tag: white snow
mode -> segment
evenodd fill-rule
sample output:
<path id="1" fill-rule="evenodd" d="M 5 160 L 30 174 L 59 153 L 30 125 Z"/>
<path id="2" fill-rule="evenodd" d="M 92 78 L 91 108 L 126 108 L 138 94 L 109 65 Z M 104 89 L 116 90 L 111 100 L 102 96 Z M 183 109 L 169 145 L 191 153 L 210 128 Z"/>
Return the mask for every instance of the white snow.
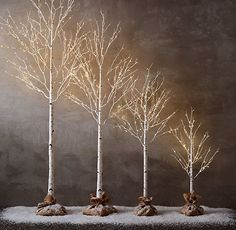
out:
<path id="1" fill-rule="evenodd" d="M 86 207 L 66 207 L 69 215 L 63 216 L 55 216 L 51 217 L 37 216 L 35 213 L 35 207 L 28 207 L 19 206 L 15 207 L 10 207 L 3 210 L 1 218 L 12 222 L 21 223 L 60 223 L 83 224 L 95 224 L 99 223 L 122 224 L 161 224 L 165 225 L 188 224 L 216 224 L 225 225 L 233 223 L 233 212 L 231 209 L 221 208 L 211 208 L 203 206 L 205 213 L 204 215 L 195 217 L 188 217 L 183 215 L 179 213 L 180 207 L 172 207 L 156 206 L 159 213 L 159 215 L 151 217 L 139 217 L 134 215 L 133 212 L 134 208 L 132 207 L 114 206 L 118 209 L 118 213 L 110 215 L 106 217 L 102 217 L 86 216 L 82 214 L 82 210 Z"/>

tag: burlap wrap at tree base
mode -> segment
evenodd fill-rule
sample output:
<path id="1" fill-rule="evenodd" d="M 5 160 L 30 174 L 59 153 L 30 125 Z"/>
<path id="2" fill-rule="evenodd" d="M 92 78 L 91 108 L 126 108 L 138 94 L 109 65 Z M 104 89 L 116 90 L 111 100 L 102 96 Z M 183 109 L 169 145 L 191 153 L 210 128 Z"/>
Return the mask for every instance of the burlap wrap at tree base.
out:
<path id="1" fill-rule="evenodd" d="M 134 214 L 138 216 L 153 216 L 158 214 L 158 213 L 157 209 L 153 206 L 151 205 L 152 199 L 152 197 L 144 197 L 142 196 L 138 198 L 139 202 L 139 204 L 135 209 Z"/>
<path id="2" fill-rule="evenodd" d="M 37 207 L 36 212 L 37 215 L 46 216 L 59 216 L 66 215 L 67 213 L 65 207 L 64 207 L 61 205 L 56 203 L 56 200 L 54 196 L 48 194 L 44 199 L 44 201 L 43 203 L 39 203 Z"/>
<path id="3" fill-rule="evenodd" d="M 181 213 L 187 216 L 194 216 L 203 215 L 204 213 L 204 209 L 198 205 L 198 202 L 200 198 L 201 200 L 201 196 L 200 196 L 194 192 L 192 193 L 184 193 L 183 196 L 186 202 L 186 203 L 182 209 L 181 208 Z"/>
<path id="4" fill-rule="evenodd" d="M 110 200 L 105 192 L 102 192 L 102 197 L 100 198 L 96 197 L 96 195 L 95 194 L 91 194 L 90 197 L 90 201 L 91 205 L 87 207 L 87 208 L 83 210 L 83 214 L 85 215 L 94 216 L 105 216 L 109 215 L 113 213 L 116 213 L 117 211 L 113 206 L 109 206 L 108 204 Z"/>

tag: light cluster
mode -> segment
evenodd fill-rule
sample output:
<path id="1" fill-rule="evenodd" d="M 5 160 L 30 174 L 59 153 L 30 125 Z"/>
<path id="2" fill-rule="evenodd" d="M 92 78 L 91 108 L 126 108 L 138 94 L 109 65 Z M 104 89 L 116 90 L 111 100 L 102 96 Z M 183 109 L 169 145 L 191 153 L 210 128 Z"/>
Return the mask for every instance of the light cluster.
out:
<path id="1" fill-rule="evenodd" d="M 175 129 L 170 129 L 170 131 L 181 146 L 181 152 L 175 149 L 173 149 L 174 154 L 173 155 L 176 160 L 180 165 L 184 169 L 188 175 L 190 179 L 190 192 L 194 192 L 193 186 L 193 182 L 196 177 L 206 169 L 207 169 L 212 162 L 215 155 L 219 152 L 218 148 L 216 151 L 212 151 L 211 146 L 207 146 L 207 141 L 210 136 L 207 131 L 200 137 L 198 133 L 201 124 L 196 124 L 196 120 L 194 118 L 193 113 L 194 111 L 192 107 L 189 115 L 187 112 L 185 115 L 185 120 L 181 120 L 181 124 Z"/>

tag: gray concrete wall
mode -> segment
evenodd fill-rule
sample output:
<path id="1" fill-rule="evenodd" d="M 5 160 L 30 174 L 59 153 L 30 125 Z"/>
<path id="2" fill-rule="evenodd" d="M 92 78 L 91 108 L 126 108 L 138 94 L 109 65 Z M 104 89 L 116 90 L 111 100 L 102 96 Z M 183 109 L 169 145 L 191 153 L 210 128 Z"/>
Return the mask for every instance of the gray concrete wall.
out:
<path id="1" fill-rule="evenodd" d="M 196 116 L 203 123 L 203 128 L 209 130 L 211 137 L 211 144 L 216 147 L 220 146 L 220 153 L 216 158 L 209 170 L 200 175 L 195 184 L 196 191 L 203 196 L 203 204 L 212 206 L 236 207 L 235 163 L 236 159 L 235 151 L 236 143 L 236 110 L 235 106 L 236 96 L 236 22 L 235 18 L 236 2 L 231 0 L 100 0 L 77 0 L 76 4 L 80 3 L 80 9 L 75 11 L 74 21 L 78 17 L 93 18 L 102 9 L 112 23 L 120 21 L 122 28 L 121 42 L 123 40 L 129 52 L 140 60 L 140 68 L 144 68 L 151 63 L 164 74 L 167 84 L 172 90 L 173 97 L 169 108 L 179 110 L 173 123 L 180 119 L 186 109 L 192 106 L 196 108 Z M 47 132 L 48 110 L 46 100 L 26 87 L 20 82 L 4 73 L 9 67 L 2 58 L 7 55 L 4 50 L 0 50 L 0 187 L 0 206 L 33 205 L 41 201 L 47 190 Z M 56 106 L 56 192 L 59 202 L 68 205 L 84 205 L 88 204 L 90 192 L 95 191 L 96 181 L 96 125 L 89 114 L 63 98 Z M 104 157 L 104 188 L 111 195 L 114 204 L 123 205 L 136 205 L 138 196 L 142 193 L 142 159 L 141 148 L 136 140 L 113 128 L 110 123 L 105 130 Z M 176 142 L 171 137 L 162 137 L 151 146 L 150 157 L 150 192 L 154 199 L 154 203 L 161 205 L 183 205 L 182 193 L 188 190 L 188 183 L 187 176 L 171 157 L 171 146 L 175 146 Z M 8 8 L 15 16 L 21 18 L 31 6 L 27 0 L 0 0 L 0 14 L 4 16 Z M 0 43 L 4 42 L 4 37 L 0 33 Z"/>

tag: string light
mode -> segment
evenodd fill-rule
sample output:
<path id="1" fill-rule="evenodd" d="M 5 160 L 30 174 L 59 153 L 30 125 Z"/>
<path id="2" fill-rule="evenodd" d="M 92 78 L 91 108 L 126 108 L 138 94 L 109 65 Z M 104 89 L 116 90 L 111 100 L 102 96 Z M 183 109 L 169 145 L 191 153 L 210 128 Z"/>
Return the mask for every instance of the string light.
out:
<path id="1" fill-rule="evenodd" d="M 199 176 L 199 174 L 209 167 L 210 164 L 213 160 L 215 156 L 220 150 L 211 151 L 211 147 L 207 146 L 206 140 L 207 141 L 209 137 L 208 132 L 205 132 L 198 142 L 197 139 L 198 131 L 202 124 L 195 124 L 195 120 L 193 114 L 194 111 L 192 107 L 189 115 L 188 113 L 185 114 L 186 120 L 182 121 L 178 128 L 174 129 L 170 129 L 171 132 L 176 139 L 183 148 L 184 151 L 180 153 L 174 150 L 173 150 L 175 158 L 182 168 L 185 170 L 189 177 L 191 177 L 191 173 L 190 168 L 194 168 L 196 172 L 195 175 L 192 175 L 193 179 Z"/>

